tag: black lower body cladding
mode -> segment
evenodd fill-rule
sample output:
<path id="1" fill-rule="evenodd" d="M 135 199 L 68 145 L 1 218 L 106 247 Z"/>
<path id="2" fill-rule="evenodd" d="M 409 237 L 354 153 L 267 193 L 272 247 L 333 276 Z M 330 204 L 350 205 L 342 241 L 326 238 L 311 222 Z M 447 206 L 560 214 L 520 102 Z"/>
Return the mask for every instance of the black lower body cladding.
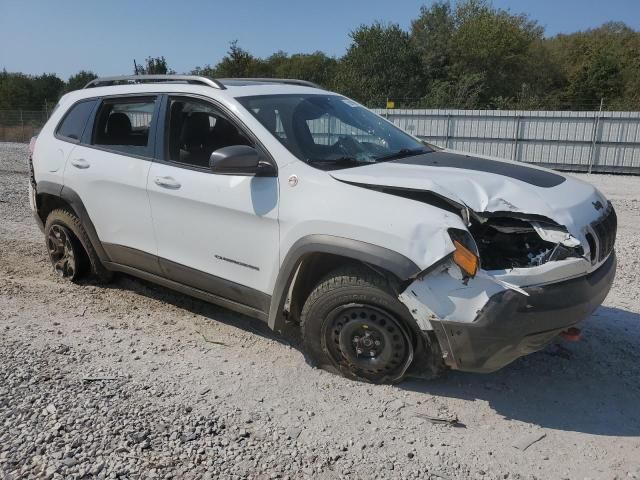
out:
<path id="1" fill-rule="evenodd" d="M 499 293 L 490 299 L 473 323 L 465 323 L 442 321 L 431 321 L 447 363 L 452 368 L 464 371 L 488 373 L 499 369 L 520 357 L 542 349 L 560 333 L 586 319 L 605 299 L 614 280 L 616 265 L 615 253 L 612 253 L 606 262 L 590 274 L 562 282 L 536 287 L 523 288 L 529 296 L 510 290 Z"/>

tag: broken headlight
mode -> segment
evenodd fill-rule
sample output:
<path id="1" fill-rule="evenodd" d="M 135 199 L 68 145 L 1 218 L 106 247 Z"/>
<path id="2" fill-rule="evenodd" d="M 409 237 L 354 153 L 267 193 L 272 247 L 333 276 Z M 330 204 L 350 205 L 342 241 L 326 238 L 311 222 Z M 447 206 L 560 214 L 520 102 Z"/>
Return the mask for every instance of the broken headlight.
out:
<path id="1" fill-rule="evenodd" d="M 541 223 L 535 221 L 536 228 L 533 223 L 520 219 L 508 217 L 495 217 L 486 219 L 475 219 L 469 229 L 476 243 L 485 270 L 499 270 L 513 268 L 524 268 L 538 266 L 550 261 L 561 260 L 571 257 L 580 257 L 583 253 L 582 247 L 577 243 L 565 242 L 565 243 L 549 241 L 542 238 L 537 230 L 541 230 Z M 558 230 L 562 227 L 549 225 L 550 229 Z M 564 236 L 571 237 L 565 231 Z"/>

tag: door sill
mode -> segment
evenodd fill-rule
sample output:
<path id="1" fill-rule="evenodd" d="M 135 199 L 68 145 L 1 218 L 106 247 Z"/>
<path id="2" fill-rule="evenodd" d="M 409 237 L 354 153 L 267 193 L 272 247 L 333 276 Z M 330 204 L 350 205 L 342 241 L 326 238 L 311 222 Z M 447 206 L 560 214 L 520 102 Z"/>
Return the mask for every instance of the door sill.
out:
<path id="1" fill-rule="evenodd" d="M 105 267 L 110 270 L 125 273 L 179 292 L 220 306 L 251 317 L 259 319 L 266 322 L 268 319 L 268 313 L 244 304 L 186 285 L 146 271 L 120 264 L 111 262 L 103 262 Z"/>

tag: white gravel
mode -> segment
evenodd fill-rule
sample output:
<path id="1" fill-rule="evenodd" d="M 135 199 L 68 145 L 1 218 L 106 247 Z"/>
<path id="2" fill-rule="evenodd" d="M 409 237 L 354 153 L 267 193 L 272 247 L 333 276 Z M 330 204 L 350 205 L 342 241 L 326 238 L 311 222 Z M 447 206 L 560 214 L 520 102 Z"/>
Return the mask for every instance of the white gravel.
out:
<path id="1" fill-rule="evenodd" d="M 639 279 L 640 177 L 580 175 L 598 186 L 613 202 L 619 215 L 618 274 L 612 291 L 604 305 L 584 325 L 582 342 L 549 347 L 491 375 L 452 373 L 434 382 L 410 381 L 396 387 L 368 385 L 349 381 L 308 366 L 294 334 L 285 340 L 271 333 L 260 322 L 123 275 L 107 288 L 90 283 L 75 285 L 60 281 L 51 273 L 41 235 L 28 209 L 26 145 L 0 143 L 0 467 L 0 478 L 282 478 L 617 479 L 640 478 L 640 284 Z M 459 418 L 459 427 L 431 424 L 423 415 Z"/>

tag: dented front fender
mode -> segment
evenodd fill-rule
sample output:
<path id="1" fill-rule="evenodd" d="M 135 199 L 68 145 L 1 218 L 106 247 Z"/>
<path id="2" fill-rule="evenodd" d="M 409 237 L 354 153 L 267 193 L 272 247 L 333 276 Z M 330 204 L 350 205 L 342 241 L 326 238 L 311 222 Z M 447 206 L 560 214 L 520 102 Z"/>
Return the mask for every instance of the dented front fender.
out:
<path id="1" fill-rule="evenodd" d="M 484 306 L 492 296 L 509 289 L 521 292 L 524 296 L 526 293 L 514 285 L 510 285 L 488 275 L 482 270 L 474 279 L 464 278 L 458 266 L 452 260 L 448 260 L 436 269 L 412 282 L 399 297 L 400 301 L 408 308 L 421 330 L 432 330 L 431 320 L 453 321 L 469 323 L 474 321 Z"/>

